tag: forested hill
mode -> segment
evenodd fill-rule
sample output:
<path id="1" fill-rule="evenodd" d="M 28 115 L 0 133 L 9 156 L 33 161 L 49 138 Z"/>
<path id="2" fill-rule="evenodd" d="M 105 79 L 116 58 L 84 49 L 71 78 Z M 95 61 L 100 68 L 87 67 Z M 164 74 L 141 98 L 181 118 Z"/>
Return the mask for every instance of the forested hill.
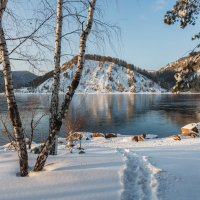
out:
<path id="1" fill-rule="evenodd" d="M 24 85 L 38 77 L 38 76 L 28 71 L 13 71 L 12 74 L 14 84 L 14 88 L 16 89 L 21 87 L 24 86 Z M 3 72 L 4 71 L 0 70 L 0 92 L 4 92 L 4 85 Z"/>
<path id="2" fill-rule="evenodd" d="M 138 68 L 131 64 L 129 64 L 125 61 L 115 58 L 103 56 L 95 55 L 89 55 L 89 54 L 85 56 L 86 60 L 80 84 L 76 92 L 85 92 L 83 91 L 92 92 L 153 92 L 158 92 L 165 91 L 160 86 L 150 79 L 143 75 L 138 72 Z M 76 68 L 77 60 L 77 56 L 68 62 L 62 65 L 61 70 L 61 83 L 60 90 L 64 92 L 69 85 L 75 72 Z M 33 80 L 27 87 L 32 87 L 31 91 L 40 92 L 50 92 L 52 84 L 53 78 L 53 71 L 51 71 L 46 74 Z"/>
<path id="3" fill-rule="evenodd" d="M 160 72 L 161 71 L 163 73 L 171 72 L 175 72 L 175 78 L 179 83 L 179 88 L 180 92 L 189 92 L 187 91 L 194 92 L 200 92 L 200 52 L 192 52 L 187 56 L 180 59 L 170 64 L 169 64 L 165 67 L 161 68 Z"/>
<path id="4" fill-rule="evenodd" d="M 117 92 L 121 91 L 142 92 L 165 91 L 171 91 L 172 87 L 177 83 L 174 77 L 176 73 L 186 67 L 189 62 L 195 58 L 195 56 L 200 55 L 198 51 L 185 57 L 181 58 L 176 61 L 169 64 L 157 71 L 148 71 L 144 69 L 139 68 L 120 59 L 107 56 L 94 55 L 88 54 L 86 56 L 86 62 L 83 74 L 84 78 L 81 82 L 82 85 L 80 86 L 78 91 L 81 92 L 86 89 L 91 92 Z M 51 71 L 42 76 L 37 77 L 37 76 L 29 72 L 20 71 L 22 72 L 13 72 L 14 84 L 15 88 L 18 88 L 22 86 L 32 88 L 31 91 L 42 92 L 50 92 L 53 74 L 53 71 Z M 77 56 L 76 56 L 68 62 L 64 63 L 61 68 L 61 90 L 64 91 L 64 87 L 69 85 L 73 75 L 75 71 L 75 67 L 77 63 Z M 189 88 L 183 87 L 183 91 L 187 91 L 200 92 L 200 81 L 199 77 L 200 65 L 200 60 L 198 60 L 193 67 L 194 69 L 192 75 L 189 71 L 188 74 L 191 83 Z M 3 82 L 2 75 L 0 78 L 1 83 L 0 87 L 1 93 L 4 87 Z M 166 90 L 162 90 L 163 87 Z M 3 73 L 0 71 L 1 75 Z"/>
<path id="5" fill-rule="evenodd" d="M 111 63 L 124 67 L 128 69 L 137 69 L 133 64 L 129 64 L 125 61 L 117 58 L 115 58 L 108 56 L 102 56 L 98 55 L 86 54 L 85 56 L 85 60 L 97 61 L 103 63 L 107 62 Z M 53 70 L 47 73 L 42 76 L 37 77 L 37 78 L 30 82 L 27 86 L 32 87 L 36 87 L 43 83 L 44 81 L 48 80 L 48 79 L 53 77 Z M 77 64 L 77 57 L 79 56 L 76 56 L 71 59 L 71 60 L 67 62 L 62 65 L 61 70 L 63 72 Z"/>
<path id="6" fill-rule="evenodd" d="M 168 64 L 157 71 L 153 71 L 149 72 L 149 71 L 143 69 L 137 68 L 137 71 L 142 74 L 151 79 L 162 87 L 168 90 L 170 92 L 175 85 L 176 83 L 175 75 L 176 77 L 177 72 L 183 71 L 184 68 L 187 68 L 187 65 L 194 60 L 199 54 L 200 56 L 200 52 L 194 52 L 190 54 L 175 61 Z M 198 59 L 194 64 L 192 68 L 193 72 L 189 71 L 186 70 L 187 76 L 186 74 L 187 79 L 190 77 L 190 80 L 187 80 L 187 84 L 188 83 L 190 82 L 189 87 L 185 86 L 187 85 L 186 83 L 184 87 L 183 85 L 182 91 L 186 91 L 199 92 L 200 90 L 200 77 L 199 79 L 200 72 L 199 74 L 200 68 L 200 59 Z"/>

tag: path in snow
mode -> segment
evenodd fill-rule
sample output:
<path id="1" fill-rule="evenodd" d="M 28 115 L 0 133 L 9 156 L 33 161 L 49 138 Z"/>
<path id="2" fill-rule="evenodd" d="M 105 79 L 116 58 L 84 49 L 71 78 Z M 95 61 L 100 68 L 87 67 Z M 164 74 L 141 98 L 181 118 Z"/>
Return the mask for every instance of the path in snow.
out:
<path id="1" fill-rule="evenodd" d="M 132 199 L 143 200 L 158 200 L 158 182 L 157 178 L 158 174 L 161 170 L 150 164 L 149 160 L 144 156 L 140 156 L 132 151 L 128 150 L 120 150 L 121 153 L 123 153 L 125 159 L 125 163 L 126 163 L 125 168 L 121 173 L 123 188 L 124 186 L 123 191 L 121 195 L 121 200 L 128 200 Z"/>

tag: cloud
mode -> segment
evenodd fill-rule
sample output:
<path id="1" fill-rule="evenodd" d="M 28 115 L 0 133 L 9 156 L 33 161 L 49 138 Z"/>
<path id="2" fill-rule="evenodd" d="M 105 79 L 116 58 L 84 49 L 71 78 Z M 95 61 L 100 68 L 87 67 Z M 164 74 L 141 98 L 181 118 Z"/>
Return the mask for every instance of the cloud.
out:
<path id="1" fill-rule="evenodd" d="M 153 10 L 155 11 L 159 11 L 163 9 L 164 9 L 167 4 L 167 1 L 169 0 L 156 0 L 156 1 L 153 6 Z"/>

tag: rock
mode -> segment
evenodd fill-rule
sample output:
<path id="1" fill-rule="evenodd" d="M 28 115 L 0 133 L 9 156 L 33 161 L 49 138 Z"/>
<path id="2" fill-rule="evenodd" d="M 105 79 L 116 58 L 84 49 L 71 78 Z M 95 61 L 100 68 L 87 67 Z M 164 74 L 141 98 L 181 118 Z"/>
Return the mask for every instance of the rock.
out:
<path id="1" fill-rule="evenodd" d="M 104 137 L 105 139 L 105 135 L 102 133 L 94 133 L 93 132 L 92 137 Z"/>
<path id="2" fill-rule="evenodd" d="M 109 133 L 105 134 L 105 136 L 106 139 L 110 138 L 117 137 L 117 134 L 112 133 Z"/>
<path id="3" fill-rule="evenodd" d="M 181 130 L 182 134 L 180 135 L 185 136 L 189 136 L 186 134 L 195 133 L 193 132 L 198 133 L 197 123 L 191 123 L 189 124 L 188 124 L 181 128 Z"/>
<path id="4" fill-rule="evenodd" d="M 139 141 L 144 141 L 143 135 L 139 135 L 137 136 L 131 136 L 130 140 L 131 139 L 132 141 L 141 142 Z"/>
<path id="5" fill-rule="evenodd" d="M 142 135 L 139 135 L 138 137 L 138 141 L 144 141 L 144 139 Z"/>
<path id="6" fill-rule="evenodd" d="M 181 140 L 181 137 L 178 135 L 174 135 L 169 137 L 173 138 L 171 139 L 177 140 Z"/>
<path id="7" fill-rule="evenodd" d="M 140 134 L 139 136 L 143 137 L 145 139 L 147 135 L 145 134 Z"/>
<path id="8" fill-rule="evenodd" d="M 194 137 L 198 137 L 199 135 L 195 132 L 189 132 L 191 133 L 187 132 L 189 133 L 182 133 L 181 136 L 187 136 Z"/>
<path id="9" fill-rule="evenodd" d="M 182 135 L 180 136 L 192 136 L 190 135 L 194 132 L 185 132 L 180 134 Z"/>
<path id="10" fill-rule="evenodd" d="M 131 141 L 135 141 L 138 142 L 138 136 L 132 136 L 130 137 Z"/>
<path id="11" fill-rule="evenodd" d="M 199 135 L 195 133 L 192 133 L 190 136 L 193 138 L 199 137 Z"/>
<path id="12" fill-rule="evenodd" d="M 42 144 L 38 146 L 31 149 L 31 152 L 35 154 L 39 154 L 44 146 L 44 144 Z"/>

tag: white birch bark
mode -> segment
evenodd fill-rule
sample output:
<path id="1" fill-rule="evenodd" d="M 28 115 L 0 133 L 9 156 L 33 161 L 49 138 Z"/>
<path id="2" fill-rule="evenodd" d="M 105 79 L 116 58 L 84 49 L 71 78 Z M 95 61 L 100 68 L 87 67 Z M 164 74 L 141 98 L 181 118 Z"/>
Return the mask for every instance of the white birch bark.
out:
<path id="1" fill-rule="evenodd" d="M 65 116 L 65 114 L 69 107 L 69 105 L 74 94 L 79 84 L 81 77 L 84 64 L 85 60 L 85 52 L 87 39 L 91 31 L 93 23 L 94 13 L 96 2 L 96 0 L 91 0 L 89 3 L 88 14 L 87 21 L 84 30 L 83 30 L 80 38 L 80 42 L 78 58 L 77 65 L 77 70 L 74 76 L 70 87 L 66 94 L 63 102 L 61 108 L 61 110 L 58 115 L 58 121 L 60 121 L 60 123 Z"/>
<path id="2" fill-rule="evenodd" d="M 17 148 L 19 160 L 20 168 L 20 176 L 24 176 L 28 175 L 28 157 L 26 145 L 21 121 L 17 105 L 15 98 L 13 86 L 12 73 L 10 64 L 9 55 L 5 38 L 4 30 L 3 29 L 2 22 L 3 14 L 6 8 L 8 0 L 1 0 L 0 3 L 0 51 L 3 67 L 3 71 L 5 86 L 5 91 L 7 102 L 8 109 L 10 116 L 10 118 L 12 122 L 14 134 L 16 141 Z"/>
<path id="3" fill-rule="evenodd" d="M 69 87 L 69 89 L 66 94 L 63 102 L 61 107 L 61 111 L 58 114 L 57 119 L 55 123 L 55 125 L 52 129 L 47 140 L 46 139 L 45 145 L 43 149 L 39 155 L 37 159 L 37 161 L 34 168 L 34 171 L 41 171 L 43 168 L 48 157 L 49 149 L 51 149 L 55 137 L 58 133 L 62 125 L 62 120 L 64 119 L 66 111 L 67 111 L 72 98 L 79 84 L 84 64 L 85 59 L 84 58 L 85 56 L 86 42 L 92 28 L 94 13 L 96 2 L 96 0 L 90 0 L 89 4 L 88 11 L 87 21 L 85 26 L 80 37 L 80 42 L 78 58 L 77 69 L 71 84 Z"/>
<path id="4" fill-rule="evenodd" d="M 57 118 L 59 103 L 59 97 L 60 79 L 60 66 L 61 50 L 61 46 L 62 28 L 62 18 L 63 18 L 62 14 L 63 0 L 58 0 L 57 3 L 57 12 L 56 29 L 55 42 L 54 61 L 54 80 L 52 89 L 52 93 L 50 109 L 50 115 L 51 113 L 49 127 L 49 131 L 50 133 L 55 126 L 56 121 L 57 123 Z M 57 137 L 55 137 L 53 143 L 50 153 L 52 155 L 56 155 L 57 153 Z"/>

